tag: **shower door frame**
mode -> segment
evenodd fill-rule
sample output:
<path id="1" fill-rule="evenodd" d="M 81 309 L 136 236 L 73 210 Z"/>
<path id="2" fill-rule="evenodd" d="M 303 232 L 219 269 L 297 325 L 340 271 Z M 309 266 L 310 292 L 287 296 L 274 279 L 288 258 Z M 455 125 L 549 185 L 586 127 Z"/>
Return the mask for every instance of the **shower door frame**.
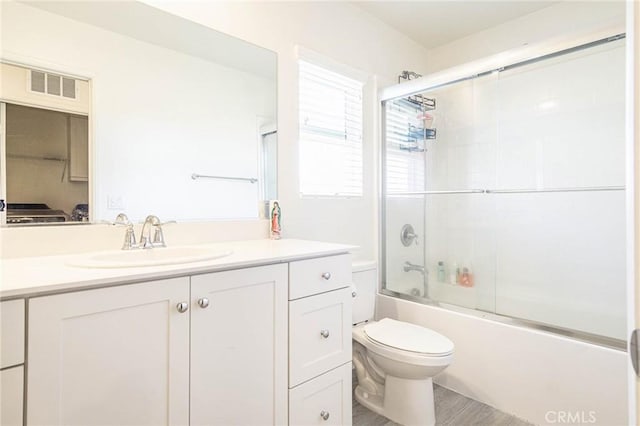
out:
<path id="1" fill-rule="evenodd" d="M 440 308 L 502 323 L 551 333 L 557 335 L 622 351 L 627 353 L 627 341 L 610 337 L 520 318 L 511 317 L 493 312 L 459 306 L 398 292 L 386 288 L 386 257 L 387 253 L 386 244 L 386 203 L 388 195 L 385 187 L 386 177 L 386 120 L 387 116 L 386 107 L 388 102 L 427 91 L 488 75 L 498 71 L 521 66 L 582 50 L 626 38 L 625 28 L 616 27 L 586 36 L 549 44 L 545 43 L 525 47 L 505 52 L 476 61 L 383 89 L 379 93 L 381 128 L 381 151 L 378 164 L 380 176 L 379 187 L 379 257 L 380 277 L 379 288 L 381 294 Z"/>

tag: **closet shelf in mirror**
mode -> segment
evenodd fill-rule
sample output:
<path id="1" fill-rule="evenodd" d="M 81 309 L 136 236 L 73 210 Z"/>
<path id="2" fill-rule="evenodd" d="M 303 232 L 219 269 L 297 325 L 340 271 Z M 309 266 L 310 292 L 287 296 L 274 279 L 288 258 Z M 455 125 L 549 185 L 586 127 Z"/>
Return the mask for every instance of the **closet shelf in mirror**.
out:
<path id="1" fill-rule="evenodd" d="M 63 167 L 60 182 L 63 182 L 66 172 L 68 159 L 66 158 L 51 157 L 41 156 L 23 155 L 17 154 L 7 154 L 7 158 L 22 159 L 30 160 L 58 162 L 63 163 Z"/>
<path id="2" fill-rule="evenodd" d="M 32 160 L 53 161 L 60 162 L 64 162 L 69 161 L 65 158 L 41 156 L 25 155 L 13 154 L 7 154 L 7 158 L 26 159 Z"/>

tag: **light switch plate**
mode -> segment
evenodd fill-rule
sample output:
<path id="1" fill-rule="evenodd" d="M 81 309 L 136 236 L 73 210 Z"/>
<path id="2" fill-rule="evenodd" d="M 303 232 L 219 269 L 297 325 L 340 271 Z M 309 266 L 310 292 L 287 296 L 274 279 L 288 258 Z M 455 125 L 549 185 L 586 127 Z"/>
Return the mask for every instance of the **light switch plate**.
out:
<path id="1" fill-rule="evenodd" d="M 122 196 L 108 196 L 107 199 L 107 209 L 112 210 L 123 210 L 124 208 L 124 201 Z"/>

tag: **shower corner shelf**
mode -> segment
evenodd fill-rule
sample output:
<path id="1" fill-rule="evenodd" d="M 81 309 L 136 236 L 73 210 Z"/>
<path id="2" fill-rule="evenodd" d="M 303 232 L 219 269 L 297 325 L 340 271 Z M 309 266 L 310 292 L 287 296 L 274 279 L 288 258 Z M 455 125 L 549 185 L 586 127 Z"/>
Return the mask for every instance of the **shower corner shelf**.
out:
<path id="1" fill-rule="evenodd" d="M 432 111 L 436 109 L 436 102 L 435 98 L 429 98 L 419 94 L 416 95 L 408 96 L 407 100 L 412 103 L 419 107 L 424 111 Z"/>

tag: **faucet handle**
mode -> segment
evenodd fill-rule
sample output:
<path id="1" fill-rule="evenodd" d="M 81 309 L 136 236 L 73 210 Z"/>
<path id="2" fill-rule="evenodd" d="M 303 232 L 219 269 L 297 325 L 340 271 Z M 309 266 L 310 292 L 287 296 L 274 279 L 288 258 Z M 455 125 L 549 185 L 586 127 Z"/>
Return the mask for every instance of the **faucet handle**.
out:
<path id="1" fill-rule="evenodd" d="M 116 217 L 114 221 L 115 222 L 108 222 L 114 225 L 122 225 L 127 226 L 132 225 L 132 223 L 129 219 L 127 215 L 124 213 L 119 213 Z"/>
<path id="2" fill-rule="evenodd" d="M 129 223 L 127 226 L 127 228 L 122 248 L 122 250 L 131 250 L 135 248 L 137 248 L 137 244 L 135 234 L 133 227 L 133 224 Z"/>
<path id="3" fill-rule="evenodd" d="M 165 242 L 163 233 L 162 226 L 167 224 L 178 223 L 174 220 L 173 220 L 165 222 L 153 224 L 154 228 L 155 229 L 153 238 L 152 243 L 155 246 L 166 247 L 166 243 Z"/>
<path id="4" fill-rule="evenodd" d="M 400 238 L 402 243 L 405 247 L 409 247 L 413 243 L 418 246 L 418 236 L 415 232 L 413 226 L 409 224 L 405 224 L 402 228 Z"/>
<path id="5" fill-rule="evenodd" d="M 161 226 L 161 224 L 157 224 L 153 226 L 155 230 L 153 238 L 152 243 L 153 246 L 166 247 L 166 244 L 164 240 L 163 232 Z"/>

